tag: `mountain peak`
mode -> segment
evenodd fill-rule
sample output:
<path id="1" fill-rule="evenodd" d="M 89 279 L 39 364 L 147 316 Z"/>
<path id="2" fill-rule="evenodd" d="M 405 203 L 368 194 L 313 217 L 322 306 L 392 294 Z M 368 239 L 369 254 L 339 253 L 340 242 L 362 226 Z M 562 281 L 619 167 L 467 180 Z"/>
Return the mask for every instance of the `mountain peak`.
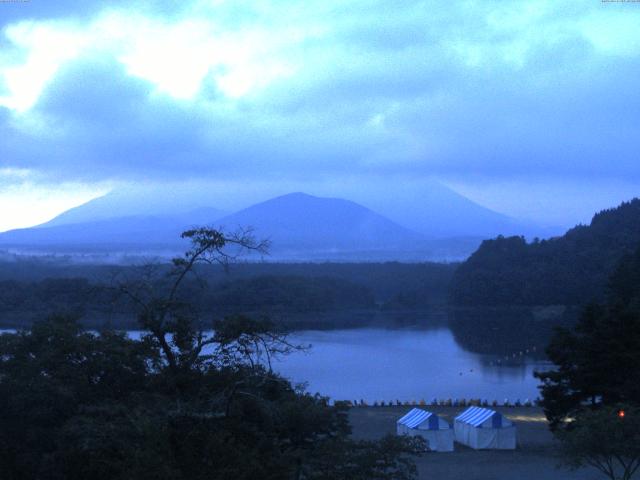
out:
<path id="1" fill-rule="evenodd" d="M 344 199 L 319 197 L 300 192 L 294 192 L 258 203 L 219 220 L 223 227 L 232 230 L 240 226 L 252 226 L 259 236 L 270 237 L 275 253 L 282 252 L 312 251 L 316 254 L 339 251 L 350 252 L 361 252 L 386 250 L 390 253 L 396 248 L 409 248 L 412 243 L 422 241 L 421 236 L 407 229 L 359 204 Z"/>
<path id="2" fill-rule="evenodd" d="M 421 195 L 411 195 L 412 201 L 400 208 L 385 215 L 351 200 L 318 196 L 296 191 L 262 201 L 230 215 L 225 216 L 204 202 L 212 192 L 195 192 L 183 195 L 176 191 L 126 190 L 112 192 L 66 212 L 51 221 L 36 228 L 10 232 L 0 235 L 0 244 L 45 249 L 51 247 L 72 249 L 79 246 L 88 249 L 99 246 L 100 251 L 126 248 L 130 251 L 141 252 L 151 248 L 180 246 L 179 236 L 182 231 L 195 225 L 213 225 L 232 231 L 238 228 L 252 227 L 259 238 L 269 238 L 272 243 L 272 258 L 291 260 L 398 260 L 413 261 L 439 258 L 458 259 L 471 252 L 487 232 L 497 230 L 501 233 L 510 225 L 508 218 L 479 206 L 441 185 L 436 185 Z M 391 200 L 384 202 L 383 193 L 373 200 L 378 209 L 393 205 Z M 415 214 L 412 223 L 410 216 L 403 219 L 402 212 Z"/>
<path id="3" fill-rule="evenodd" d="M 356 203 L 352 201 L 346 199 L 330 197 L 325 197 L 313 195 L 303 192 L 293 192 L 285 194 L 261 202 L 259 203 L 274 202 L 306 202 L 311 203 L 334 202 L 347 203 L 356 205 Z"/>

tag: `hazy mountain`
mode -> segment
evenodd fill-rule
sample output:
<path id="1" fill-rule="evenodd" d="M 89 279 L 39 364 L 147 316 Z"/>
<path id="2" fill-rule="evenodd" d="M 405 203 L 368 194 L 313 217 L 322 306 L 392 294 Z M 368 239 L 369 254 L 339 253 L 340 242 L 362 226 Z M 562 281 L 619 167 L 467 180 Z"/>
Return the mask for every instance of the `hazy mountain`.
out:
<path id="1" fill-rule="evenodd" d="M 439 238 L 462 237 L 475 237 L 488 238 L 499 235 L 517 235 L 547 237 L 559 234 L 563 231 L 557 228 L 546 228 L 502 214 L 478 204 L 437 181 L 431 181 L 416 189 L 408 189 L 404 196 L 396 194 L 393 198 L 388 198 L 382 193 L 377 203 L 371 202 L 372 207 L 393 220 L 406 227 L 430 237 Z"/>
<path id="2" fill-rule="evenodd" d="M 229 230 L 250 226 L 254 228 L 257 235 L 271 240 L 273 255 L 308 255 L 333 257 L 337 254 L 350 254 L 365 255 L 367 252 L 373 254 L 385 252 L 392 257 L 394 250 L 400 257 L 405 252 L 423 248 L 424 237 L 407 229 L 361 205 L 344 199 L 316 197 L 302 193 L 292 193 L 256 204 L 219 220 L 218 224 Z"/>
<path id="3" fill-rule="evenodd" d="M 0 234 L 0 244 L 16 246 L 68 249 L 94 247 L 104 250 L 141 250 L 159 248 L 176 248 L 180 244 L 179 235 L 186 228 L 196 225 L 217 225 L 233 230 L 239 227 L 253 227 L 259 237 L 268 237 L 272 242 L 274 255 L 290 255 L 311 258 L 317 255 L 333 259 L 335 254 L 343 255 L 386 252 L 387 257 L 421 247 L 422 236 L 409 230 L 362 206 L 346 200 L 315 197 L 300 193 L 294 193 L 260 203 L 220 219 L 221 213 L 217 209 L 202 208 L 180 213 L 146 215 L 142 214 L 126 215 L 130 211 L 157 211 L 159 204 L 133 205 L 131 195 L 110 194 L 65 212 L 51 221 L 33 228 L 14 230 Z"/>
<path id="4" fill-rule="evenodd" d="M 69 224 L 90 222 L 127 217 L 187 217 L 187 225 L 202 220 L 210 221 L 218 218 L 225 213 L 206 206 L 213 204 L 199 192 L 189 195 L 185 189 L 178 190 L 170 188 L 131 187 L 119 189 L 64 212 L 50 221 L 39 226 L 44 227 L 50 227 Z M 194 222 L 190 221 L 188 217 L 195 217 Z M 200 213 L 197 212 L 204 208 Z"/>
<path id="5" fill-rule="evenodd" d="M 90 218 L 81 206 L 64 213 L 60 216 L 45 224 L 32 228 L 14 230 L 0 234 L 0 245 L 7 245 L 29 247 L 53 247 L 66 249 L 95 247 L 102 251 L 127 249 L 142 250 L 149 248 L 176 246 L 180 244 L 180 233 L 191 226 L 207 224 L 211 225 L 223 214 L 214 208 L 201 208 L 179 214 L 165 215 L 134 215 L 90 221 L 80 221 L 80 218 Z"/>
<path id="6" fill-rule="evenodd" d="M 420 226 L 427 235 L 417 232 L 357 203 L 345 199 L 316 197 L 302 193 L 294 193 L 267 200 L 226 216 L 216 209 L 200 208 L 186 210 L 185 199 L 172 197 L 169 191 L 164 198 L 159 192 L 115 192 L 67 211 L 50 221 L 37 227 L 0 233 L 0 245 L 49 251 L 82 251 L 142 253 L 163 251 L 177 253 L 185 246 L 178 237 L 183 230 L 194 225 L 221 226 L 228 230 L 251 226 L 258 237 L 271 239 L 271 260 L 326 260 L 363 261 L 390 260 L 411 261 L 464 259 L 480 244 L 482 237 L 470 228 L 461 228 L 460 217 L 475 218 L 477 228 L 484 232 L 509 223 L 509 218 L 462 200 L 454 201 L 457 195 L 445 188 L 439 198 L 449 195 L 452 214 L 432 212 L 433 208 L 425 203 L 420 219 L 432 219 Z M 186 204 L 197 205 L 203 198 L 187 199 Z M 448 218 L 454 226 L 448 231 L 445 224 Z M 441 202 L 437 208 L 446 209 Z"/>

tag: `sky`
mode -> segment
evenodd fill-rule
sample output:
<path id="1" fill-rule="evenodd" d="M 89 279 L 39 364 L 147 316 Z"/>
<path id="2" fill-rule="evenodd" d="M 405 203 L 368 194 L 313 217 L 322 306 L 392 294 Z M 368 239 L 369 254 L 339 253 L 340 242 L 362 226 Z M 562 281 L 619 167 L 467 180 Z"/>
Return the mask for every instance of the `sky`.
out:
<path id="1" fill-rule="evenodd" d="M 135 185 L 214 191 L 216 206 L 227 211 L 292 190 L 344 197 L 372 206 L 384 204 L 390 211 L 420 200 L 420 191 L 436 180 L 478 202 L 503 213 L 547 225 L 568 225 L 588 221 L 594 212 L 640 195 L 640 28 L 640 3 L 593 0 L 468 1 L 216 0 L 153 1 L 33 0 L 0 3 L 0 231 L 40 223 L 69 208 L 114 189 Z"/>

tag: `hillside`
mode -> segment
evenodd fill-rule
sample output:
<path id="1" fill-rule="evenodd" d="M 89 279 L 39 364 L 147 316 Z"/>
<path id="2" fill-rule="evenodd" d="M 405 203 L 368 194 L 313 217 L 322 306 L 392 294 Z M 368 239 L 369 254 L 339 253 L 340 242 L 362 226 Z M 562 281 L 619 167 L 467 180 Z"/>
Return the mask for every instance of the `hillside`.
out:
<path id="1" fill-rule="evenodd" d="M 302 193 L 292 193 L 262 202 L 221 219 L 217 222 L 229 231 L 244 226 L 251 226 L 262 236 L 271 239 L 274 255 L 304 253 L 360 252 L 388 250 L 405 250 L 414 248 L 424 241 L 423 237 L 356 203 L 344 199 L 316 197 Z"/>
<path id="2" fill-rule="evenodd" d="M 9 231 L 0 234 L 0 245 L 27 247 L 37 247 L 54 250 L 63 249 L 81 249 L 114 250 L 132 248 L 146 248 L 176 246 L 180 245 L 180 233 L 191 226 L 214 223 L 222 214 L 217 209 L 200 208 L 195 210 L 173 215 L 135 215 L 67 223 L 68 218 L 61 220 L 55 219 L 48 223 L 37 227 Z"/>
<path id="3" fill-rule="evenodd" d="M 120 188 L 63 212 L 51 220 L 38 227 L 54 227 L 63 225 L 76 224 L 131 217 L 143 218 L 154 217 L 180 217 L 191 212 L 206 211 L 217 219 L 228 213 L 208 207 L 217 203 L 197 190 L 191 191 L 187 188 L 163 188 L 147 186 L 137 187 Z"/>
<path id="4" fill-rule="evenodd" d="M 395 194 L 393 199 L 381 194 L 379 201 L 370 205 L 376 210 L 404 226 L 431 238 L 445 238 L 471 236 L 485 238 L 490 238 L 499 235 L 523 235 L 528 238 L 539 237 L 547 237 L 561 233 L 558 229 L 543 227 L 502 214 L 479 204 L 437 181 L 425 182 L 419 190 L 411 190 L 404 194 Z"/>
<path id="5" fill-rule="evenodd" d="M 451 299 L 453 304 L 463 306 L 542 305 L 581 305 L 588 302 L 601 300 L 605 294 L 608 278 L 621 258 L 635 250 L 640 244 L 640 199 L 634 199 L 615 208 L 603 211 L 595 215 L 588 226 L 577 226 L 560 237 L 528 243 L 521 237 L 501 237 L 483 242 L 478 250 L 465 262 L 461 265 L 454 276 L 451 288 Z"/>
<path id="6" fill-rule="evenodd" d="M 350 259 L 367 260 L 376 258 L 399 259 L 409 256 L 415 260 L 421 260 L 428 256 L 423 237 L 364 207 L 348 200 L 316 197 L 300 193 L 293 193 L 262 202 L 223 218 L 218 210 L 211 208 L 201 208 L 181 213 L 128 215 L 124 204 L 108 198 L 102 202 L 98 199 L 64 213 L 47 223 L 36 227 L 0 233 L 0 246 L 30 249 L 38 248 L 42 251 L 85 252 L 124 252 L 140 254 L 165 251 L 169 256 L 180 253 L 185 246 L 179 237 L 182 231 L 196 225 L 209 225 L 231 231 L 249 227 L 253 228 L 257 237 L 270 239 L 272 244 L 270 251 L 272 259 L 302 260 L 311 259 Z M 119 207 L 113 212 L 104 206 L 118 203 Z M 464 247 L 468 242 L 458 242 Z"/>
<path id="7" fill-rule="evenodd" d="M 147 189 L 116 191 L 64 212 L 48 222 L 37 226 L 0 233 L 0 248 L 23 254 L 65 254 L 90 258 L 98 262 L 128 262 L 141 255 L 166 258 L 181 252 L 185 245 L 179 238 L 182 231 L 196 225 L 208 225 L 232 231 L 238 228 L 252 227 L 257 237 L 271 239 L 270 261 L 403 261 L 407 262 L 438 261 L 459 261 L 468 257 L 489 234 L 514 231 L 532 232 L 525 227 L 504 216 L 481 207 L 441 185 L 426 189 L 412 206 L 391 209 L 409 223 L 398 222 L 351 200 L 313 196 L 303 193 L 293 193 L 266 200 L 225 216 L 219 209 L 203 206 L 208 199 L 198 192 L 178 196 L 170 190 L 163 199 L 162 192 Z M 249 260 L 263 260 L 256 255 Z"/>

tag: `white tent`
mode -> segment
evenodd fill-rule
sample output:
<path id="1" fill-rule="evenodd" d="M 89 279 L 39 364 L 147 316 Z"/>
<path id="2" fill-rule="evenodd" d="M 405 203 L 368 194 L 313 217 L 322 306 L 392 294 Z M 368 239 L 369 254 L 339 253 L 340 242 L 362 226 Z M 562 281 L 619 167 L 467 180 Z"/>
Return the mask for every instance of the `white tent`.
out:
<path id="1" fill-rule="evenodd" d="M 427 442 L 427 450 L 442 452 L 450 452 L 454 449 L 453 444 L 454 436 L 450 424 L 431 412 L 416 408 L 414 408 L 397 421 L 397 435 L 421 436 Z"/>
<path id="2" fill-rule="evenodd" d="M 454 423 L 455 440 L 460 443 L 475 449 L 515 449 L 516 445 L 516 428 L 513 423 L 498 412 L 489 409 L 478 407 L 471 407 L 455 418 Z"/>

